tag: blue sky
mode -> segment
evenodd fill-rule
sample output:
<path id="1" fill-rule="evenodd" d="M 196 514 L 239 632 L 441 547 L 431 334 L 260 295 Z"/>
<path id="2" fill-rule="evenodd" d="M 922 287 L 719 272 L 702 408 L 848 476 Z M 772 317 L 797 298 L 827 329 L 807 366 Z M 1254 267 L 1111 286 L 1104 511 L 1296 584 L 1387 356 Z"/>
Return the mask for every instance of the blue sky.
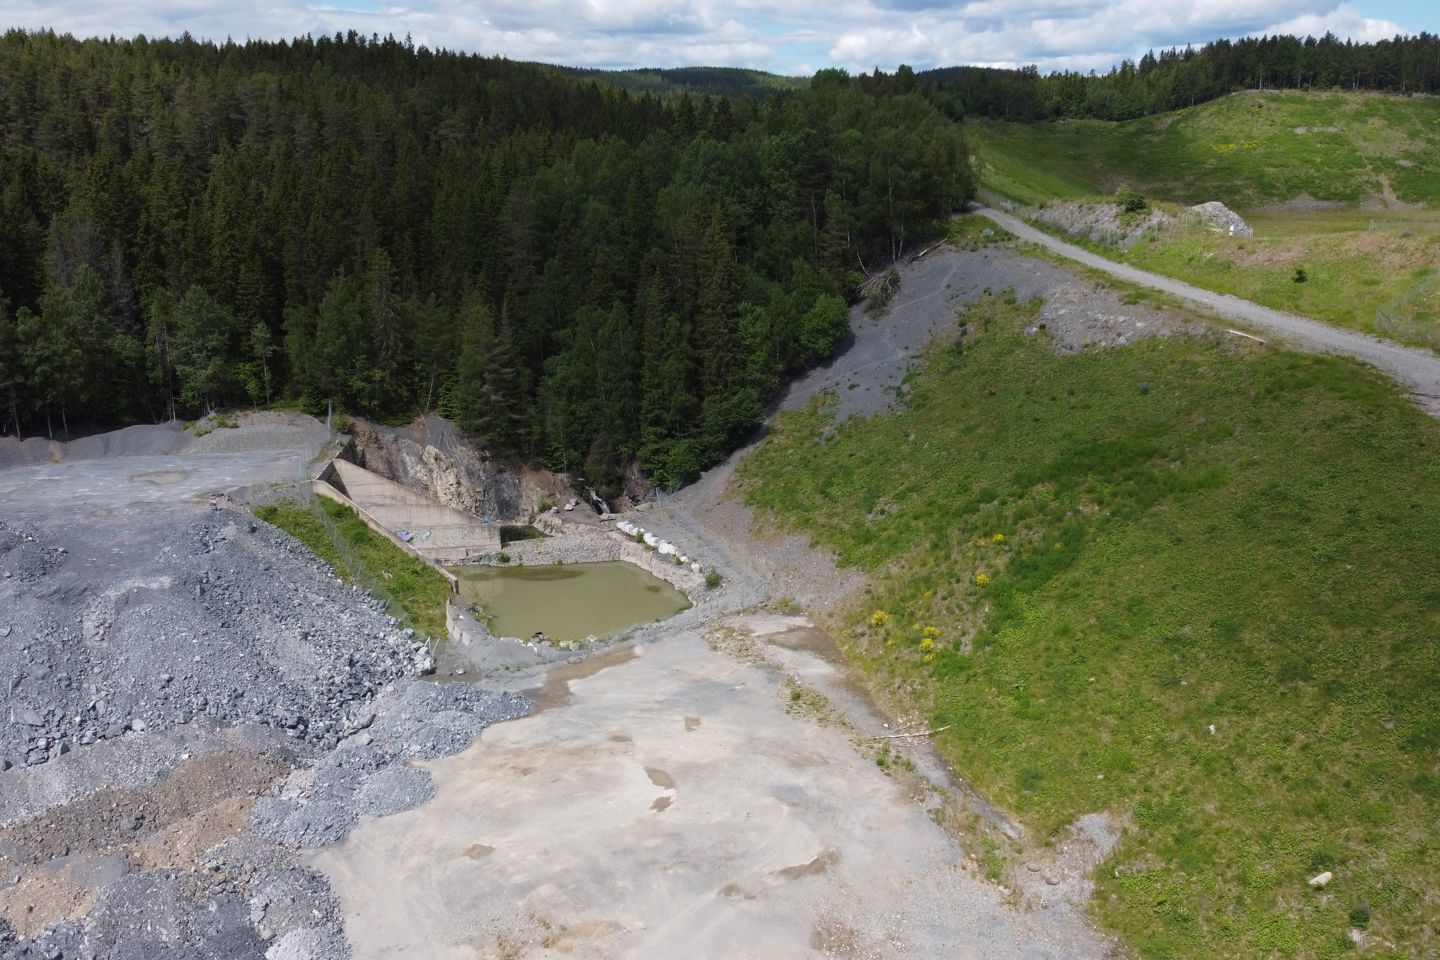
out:
<path id="1" fill-rule="evenodd" d="M 1264 33 L 1335 34 L 1363 41 L 1422 30 L 1440 34 L 1440 2 L 1433 0 L 1022 0 L 524 0 L 87 0 L 0 0 L 0 27 L 50 28 L 79 35 L 174 35 L 186 31 L 207 38 L 277 38 L 357 29 L 364 33 L 411 35 L 417 43 L 531 60 L 599 67 L 706 65 L 745 66 L 798 75 L 833 66 L 856 71 L 908 63 L 918 68 L 966 63 L 1005 66 L 1037 64 L 1043 69 L 1102 69 L 1153 48 Z"/>

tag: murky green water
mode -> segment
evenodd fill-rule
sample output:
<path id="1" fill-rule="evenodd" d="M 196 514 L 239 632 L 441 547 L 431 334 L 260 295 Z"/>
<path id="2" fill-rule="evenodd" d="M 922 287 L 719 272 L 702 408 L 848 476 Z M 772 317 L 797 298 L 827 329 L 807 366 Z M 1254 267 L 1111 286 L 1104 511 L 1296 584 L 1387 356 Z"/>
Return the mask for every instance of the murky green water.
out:
<path id="1" fill-rule="evenodd" d="M 459 579 L 462 598 L 481 609 L 494 635 L 528 638 L 539 630 L 554 640 L 574 640 L 590 635 L 605 636 L 634 625 L 664 619 L 691 606 L 685 595 L 664 581 L 624 561 L 549 566 L 497 567 L 460 566 L 449 568 Z"/>

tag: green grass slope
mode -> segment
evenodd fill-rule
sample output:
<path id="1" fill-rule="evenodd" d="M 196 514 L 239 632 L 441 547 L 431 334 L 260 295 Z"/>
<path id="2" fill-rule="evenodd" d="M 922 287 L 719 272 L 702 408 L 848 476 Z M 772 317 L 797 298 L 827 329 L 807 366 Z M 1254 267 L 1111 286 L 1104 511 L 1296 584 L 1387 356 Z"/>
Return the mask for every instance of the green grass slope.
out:
<path id="1" fill-rule="evenodd" d="M 435 638 L 447 636 L 445 609 L 452 590 L 444 577 L 425 562 L 402 551 L 389 540 L 371 530 L 352 509 L 319 496 L 309 506 L 289 501 L 255 507 L 255 516 L 288 532 L 333 567 L 344 581 L 357 584 L 391 601 L 391 612 L 402 612 L 416 630 Z"/>
<path id="2" fill-rule="evenodd" d="M 1427 956 L 1439 948 L 1440 873 L 1440 480 L 1440 425 L 1407 404 L 1374 372 L 1342 360 L 1184 337 L 1058 358 L 1020 331 L 1034 309 L 991 298 L 971 309 L 964 346 L 937 347 L 919 373 L 906 411 L 834 426 L 824 407 L 781 416 L 769 438 L 740 468 L 747 501 L 874 574 L 874 586 L 840 625 L 844 644 L 885 696 L 947 728 L 936 745 L 964 776 L 1020 817 L 1042 841 L 1085 812 L 1109 810 L 1126 826 L 1119 850 L 1098 869 L 1094 908 L 1102 922 L 1145 958 L 1336 957 L 1353 949 L 1346 930 L 1364 928 L 1371 956 Z M 1308 889 L 1307 878 L 1328 868 L 1337 878 L 1323 893 Z"/>
<path id="3" fill-rule="evenodd" d="M 1254 238 L 1224 236 L 1194 223 L 1174 227 L 1129 249 L 1099 249 L 1114 259 L 1269 306 L 1417 346 L 1440 350 L 1440 99 L 1354 93 L 1251 92 L 1164 115 L 1121 123 L 1086 121 L 1031 125 L 978 122 L 967 125 L 983 188 L 1032 206 L 1067 199 L 1098 199 L 1128 184 L 1173 213 L 1190 204 L 1216 199 L 1242 212 L 1255 230 Z"/>
<path id="4" fill-rule="evenodd" d="M 1047 199 L 1111 193 L 1123 181 L 1161 199 L 1191 204 L 1217 199 L 1239 210 L 1303 199 L 1353 204 L 1369 199 L 1440 204 L 1440 99 L 1360 93 L 1309 92 L 1243 93 L 1172 113 L 1125 122 L 1075 121 L 1030 125 L 977 121 L 966 127 L 980 162 L 982 183 L 1014 199 L 1032 203 Z"/>

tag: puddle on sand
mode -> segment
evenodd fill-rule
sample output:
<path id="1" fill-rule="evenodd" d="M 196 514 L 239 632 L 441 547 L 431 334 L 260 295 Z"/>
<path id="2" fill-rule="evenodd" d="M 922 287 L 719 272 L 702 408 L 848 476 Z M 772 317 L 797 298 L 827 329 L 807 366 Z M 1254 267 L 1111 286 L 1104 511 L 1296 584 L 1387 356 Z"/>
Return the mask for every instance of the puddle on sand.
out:
<path id="1" fill-rule="evenodd" d="M 798 879 L 803 877 L 823 875 L 828 869 L 839 861 L 839 853 L 834 850 L 827 850 L 807 863 L 783 868 L 773 872 L 774 876 L 789 880 Z"/>
<path id="2" fill-rule="evenodd" d="M 547 671 L 540 687 L 522 691 L 535 703 L 530 716 L 536 715 L 546 710 L 568 704 L 572 698 L 570 683 L 575 680 L 586 679 L 610 667 L 624 663 L 637 657 L 636 650 L 632 645 L 626 644 L 574 663 L 561 664 Z"/>
<path id="3" fill-rule="evenodd" d="M 645 770 L 652 784 L 663 789 L 675 789 L 675 782 L 671 776 L 665 771 L 657 768 L 650 767 L 646 767 Z"/>
<path id="4" fill-rule="evenodd" d="M 494 852 L 495 847 L 489 845 L 476 843 L 465 851 L 465 855 L 472 860 L 477 860 L 482 859 Z"/>
<path id="5" fill-rule="evenodd" d="M 449 570 L 460 579 L 460 593 L 467 602 L 479 606 L 489 622 L 491 632 L 497 636 L 528 637 L 539 631 L 556 640 L 578 640 L 590 635 L 607 636 L 637 624 L 663 620 L 691 606 L 685 594 L 636 565 L 618 562 L 504 567 L 456 566 Z"/>
<path id="6" fill-rule="evenodd" d="M 155 471 L 148 473 L 133 475 L 129 478 L 133 482 L 143 481 L 155 485 L 167 485 L 180 482 L 187 478 L 187 473 L 179 471 Z"/>

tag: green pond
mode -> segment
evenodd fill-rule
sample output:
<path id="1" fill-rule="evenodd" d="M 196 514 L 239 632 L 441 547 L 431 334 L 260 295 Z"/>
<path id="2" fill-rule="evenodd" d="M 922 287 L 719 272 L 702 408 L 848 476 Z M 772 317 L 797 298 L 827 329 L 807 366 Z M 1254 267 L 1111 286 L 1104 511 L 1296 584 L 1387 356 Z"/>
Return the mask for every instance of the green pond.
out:
<path id="1" fill-rule="evenodd" d="M 553 640 L 576 640 L 590 635 L 605 636 L 639 624 L 665 619 L 691 606 L 685 594 L 639 567 L 622 561 L 578 564 L 507 567 L 458 566 L 449 568 L 459 579 L 462 598 L 479 609 L 494 635 L 528 638 L 539 630 Z"/>

